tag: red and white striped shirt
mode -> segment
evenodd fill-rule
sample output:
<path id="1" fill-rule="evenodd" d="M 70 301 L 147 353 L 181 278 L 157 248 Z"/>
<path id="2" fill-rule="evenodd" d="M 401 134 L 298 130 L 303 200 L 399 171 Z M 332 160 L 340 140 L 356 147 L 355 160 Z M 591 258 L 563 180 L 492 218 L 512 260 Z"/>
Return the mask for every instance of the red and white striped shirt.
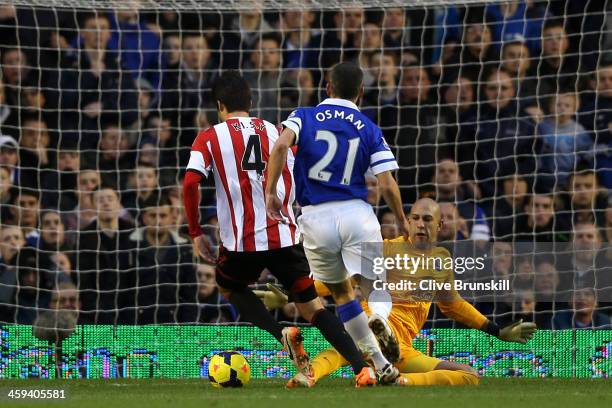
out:
<path id="1" fill-rule="evenodd" d="M 266 178 L 265 167 L 273 147 L 279 136 L 279 129 L 267 121 L 257 118 L 235 117 L 199 133 L 193 144 L 187 170 L 208 177 L 210 170 L 214 173 L 217 201 L 217 213 L 222 244 L 229 251 L 260 251 L 280 248 L 293 245 L 298 242 L 298 230 L 292 208 L 295 197 L 295 186 L 293 178 L 293 169 L 294 159 L 293 152 L 289 151 L 287 162 L 277 186 L 278 194 L 289 217 L 286 223 L 278 223 L 266 216 L 265 196 Z M 192 237 L 200 235 L 199 212 L 186 210 Z M 185 197 L 186 207 L 191 199 L 196 202 L 192 206 L 200 204 L 192 197 Z"/>

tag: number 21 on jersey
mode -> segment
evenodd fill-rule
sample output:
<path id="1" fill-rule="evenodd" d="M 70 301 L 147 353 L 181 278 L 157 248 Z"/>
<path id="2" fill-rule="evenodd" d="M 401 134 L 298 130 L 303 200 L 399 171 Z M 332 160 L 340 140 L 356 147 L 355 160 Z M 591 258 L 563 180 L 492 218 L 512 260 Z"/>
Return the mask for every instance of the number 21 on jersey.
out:
<path id="1" fill-rule="evenodd" d="M 325 141 L 327 144 L 327 149 L 322 158 L 311 167 L 308 173 L 310 179 L 328 182 L 332 176 L 331 172 L 325 170 L 333 160 L 338 150 L 338 140 L 335 134 L 326 130 L 318 130 L 315 136 L 315 140 L 320 141 Z M 348 151 L 340 184 L 345 185 L 350 185 L 354 164 L 360 141 L 359 137 L 348 140 Z"/>

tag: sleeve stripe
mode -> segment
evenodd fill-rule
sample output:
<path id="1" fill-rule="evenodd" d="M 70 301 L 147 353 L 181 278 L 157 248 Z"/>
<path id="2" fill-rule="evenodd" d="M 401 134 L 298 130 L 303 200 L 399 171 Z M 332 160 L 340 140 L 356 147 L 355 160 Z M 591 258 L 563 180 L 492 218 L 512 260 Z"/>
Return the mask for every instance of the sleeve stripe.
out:
<path id="1" fill-rule="evenodd" d="M 387 150 L 383 150 L 385 151 L 380 151 L 376 152 L 371 155 L 370 160 L 371 165 L 376 165 L 374 164 L 378 162 L 385 159 L 395 159 L 395 158 L 392 152 Z"/>
<path id="2" fill-rule="evenodd" d="M 188 164 L 187 169 L 195 170 L 201 173 L 207 177 L 209 172 L 204 160 L 203 154 L 200 151 L 192 150 L 190 154 L 190 159 Z"/>
<path id="3" fill-rule="evenodd" d="M 288 128 L 294 132 L 296 136 L 295 144 L 297 145 L 299 140 L 299 136 L 301 129 L 301 120 L 298 118 L 293 118 L 283 121 L 282 125 Z"/>
<path id="4" fill-rule="evenodd" d="M 380 160 L 376 162 L 371 164 L 371 167 L 375 167 L 381 165 L 381 164 L 393 161 L 394 163 L 395 159 L 393 158 L 389 158 L 381 160 Z"/>
<path id="5" fill-rule="evenodd" d="M 376 175 L 381 173 L 387 171 L 395 170 L 399 168 L 398 164 L 394 161 L 388 161 L 390 162 L 383 163 L 374 167 L 370 167 L 375 176 Z"/>

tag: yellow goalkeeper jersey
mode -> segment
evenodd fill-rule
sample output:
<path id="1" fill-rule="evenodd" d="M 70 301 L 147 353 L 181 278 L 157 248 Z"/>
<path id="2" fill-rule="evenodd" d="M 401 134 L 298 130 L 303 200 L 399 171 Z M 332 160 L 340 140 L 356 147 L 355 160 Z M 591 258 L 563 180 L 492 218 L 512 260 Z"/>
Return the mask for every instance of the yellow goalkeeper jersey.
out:
<path id="1" fill-rule="evenodd" d="M 435 247 L 426 252 L 418 251 L 401 237 L 384 241 L 384 257 L 389 258 L 410 259 L 410 262 L 402 262 L 402 268 L 393 268 L 387 269 L 386 283 L 395 285 L 398 289 L 391 289 L 390 285 L 386 288 L 393 299 L 393 306 L 388 319 L 389 323 L 395 332 L 401 344 L 408 346 L 412 344 L 412 339 L 418 334 L 425 324 L 432 301 L 436 302 L 441 311 L 450 318 L 472 328 L 480 328 L 488 320 L 470 304 L 461 298 L 459 294 L 452 286 L 454 280 L 450 253 L 444 247 Z M 413 290 L 406 289 L 408 282 L 413 282 Z M 367 306 L 364 301 L 364 310 L 369 314 Z"/>

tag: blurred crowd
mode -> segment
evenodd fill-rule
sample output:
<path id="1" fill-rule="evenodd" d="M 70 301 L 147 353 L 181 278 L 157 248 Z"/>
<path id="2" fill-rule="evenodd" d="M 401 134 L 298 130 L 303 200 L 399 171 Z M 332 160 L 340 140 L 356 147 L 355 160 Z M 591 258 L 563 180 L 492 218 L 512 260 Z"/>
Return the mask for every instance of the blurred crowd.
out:
<path id="1" fill-rule="evenodd" d="M 41 309 L 78 309 L 80 323 L 117 324 L 214 323 L 235 321 L 240 318 L 219 293 L 214 281 L 214 267 L 193 259 L 182 209 L 181 182 L 195 135 L 217 122 L 210 84 L 225 69 L 240 69 L 253 89 L 253 114 L 278 124 L 296 107 L 315 105 L 324 98 L 327 69 L 339 61 L 357 61 L 365 72 L 365 91 L 360 108 L 380 126 L 399 163 L 398 179 L 406 205 L 426 196 L 441 202 L 443 223 L 439 238 L 451 244 L 470 241 L 491 260 L 496 276 L 513 279 L 513 295 L 476 304 L 495 320 L 535 319 L 542 328 L 611 328 L 612 251 L 607 248 L 612 239 L 612 14 L 605 1 L 559 0 L 511 0 L 499 4 L 426 8 L 346 9 L 339 11 L 270 11 L 266 10 L 198 12 L 149 11 L 136 8 L 118 11 L 0 7 L 0 322 L 32 324 Z M 394 216 L 381 203 L 375 179 L 368 179 L 371 203 L 377 210 L 385 239 L 397 236 Z M 214 190 L 204 185 L 201 218 L 211 239 L 219 245 Z M 554 244 L 552 256 L 517 255 L 517 242 Z M 282 320 L 298 320 L 292 303 L 277 312 Z M 444 325 L 444 319 L 434 308 L 432 324 Z M 261 285 L 272 279 L 264 273 Z"/>

